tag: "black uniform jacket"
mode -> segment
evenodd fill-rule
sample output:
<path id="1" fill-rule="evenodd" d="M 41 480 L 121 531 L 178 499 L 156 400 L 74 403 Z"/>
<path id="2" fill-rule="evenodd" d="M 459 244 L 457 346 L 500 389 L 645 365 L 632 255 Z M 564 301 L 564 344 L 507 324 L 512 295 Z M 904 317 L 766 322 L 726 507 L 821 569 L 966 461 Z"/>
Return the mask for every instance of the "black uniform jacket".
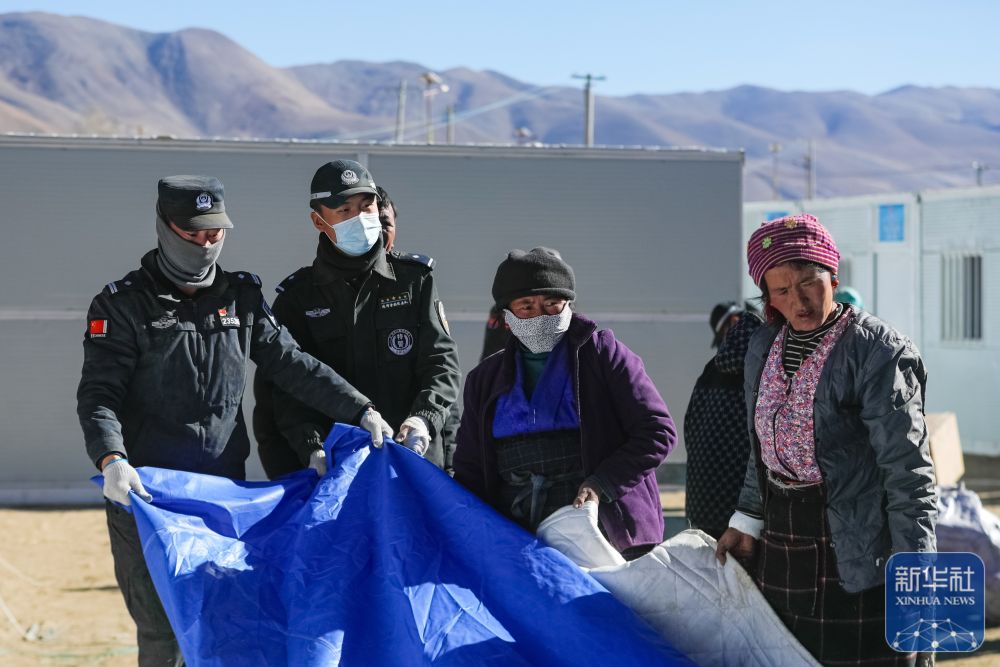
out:
<path id="1" fill-rule="evenodd" d="M 218 266 L 213 284 L 188 299 L 166 280 L 156 266 L 156 249 L 142 257 L 141 268 L 108 285 L 92 302 L 88 314 L 88 329 L 84 339 L 84 363 L 77 395 L 79 418 L 84 432 L 88 455 L 96 463 L 111 452 L 125 453 L 134 466 L 150 465 L 244 479 L 250 444 L 241 408 L 249 360 L 254 361 L 260 374 L 336 420 L 355 423 L 370 401 L 329 368 L 301 350 L 286 330 L 278 326 L 261 293 L 259 277 L 249 272 L 227 273 Z"/>
<path id="2" fill-rule="evenodd" d="M 441 468 L 445 463 L 440 434 L 451 405 L 457 400 L 460 378 L 457 349 L 448 329 L 446 317 L 432 279 L 432 259 L 419 255 L 379 252 L 372 268 L 349 281 L 320 260 L 295 272 L 278 286 L 274 307 L 278 320 L 289 330 L 303 349 L 330 366 L 372 400 L 386 421 L 396 430 L 409 415 L 420 415 L 431 424 L 432 443 L 425 456 Z M 291 447 L 302 464 L 308 463 L 309 454 L 320 447 L 332 424 L 330 419 L 264 382 L 256 380 L 254 425 L 265 468 L 273 478 L 285 457 L 279 449 Z M 267 423 L 272 417 L 280 435 Z M 273 406 L 271 413 L 261 413 Z"/>

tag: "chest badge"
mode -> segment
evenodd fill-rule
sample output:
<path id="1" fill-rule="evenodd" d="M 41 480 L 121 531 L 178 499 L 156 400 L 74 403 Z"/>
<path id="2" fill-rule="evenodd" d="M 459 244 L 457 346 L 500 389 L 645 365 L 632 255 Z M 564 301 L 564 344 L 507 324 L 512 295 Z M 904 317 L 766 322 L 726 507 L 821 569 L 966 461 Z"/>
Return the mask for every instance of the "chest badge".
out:
<path id="1" fill-rule="evenodd" d="M 409 330 L 400 328 L 391 331 L 388 336 L 388 348 L 394 355 L 402 356 L 408 353 L 413 348 L 413 335 Z"/>
<path id="2" fill-rule="evenodd" d="M 150 326 L 157 329 L 167 329 L 175 326 L 179 319 L 171 314 L 165 314 L 158 319 L 150 322 Z"/>
<path id="3" fill-rule="evenodd" d="M 380 308 L 385 309 L 406 306 L 410 304 L 411 300 L 409 292 L 405 292 L 400 294 L 391 296 L 381 297 L 379 300 L 379 304 Z"/>
<path id="4" fill-rule="evenodd" d="M 310 318 L 319 318 L 324 317 L 330 314 L 331 310 L 330 308 L 315 308 L 310 310 L 305 311 L 305 315 Z"/>
<path id="5" fill-rule="evenodd" d="M 228 310 L 225 308 L 218 309 L 218 314 L 220 318 L 221 325 L 224 327 L 240 327 L 240 320 L 238 316 L 229 314 Z"/>

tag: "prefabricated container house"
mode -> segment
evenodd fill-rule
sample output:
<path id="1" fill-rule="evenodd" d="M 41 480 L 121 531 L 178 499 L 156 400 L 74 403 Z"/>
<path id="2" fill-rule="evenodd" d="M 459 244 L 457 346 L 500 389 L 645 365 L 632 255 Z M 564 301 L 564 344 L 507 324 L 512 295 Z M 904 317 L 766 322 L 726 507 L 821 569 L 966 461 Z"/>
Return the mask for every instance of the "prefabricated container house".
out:
<path id="1" fill-rule="evenodd" d="M 789 213 L 813 212 L 833 234 L 843 257 L 840 272 L 841 283 L 858 289 L 868 310 L 893 324 L 919 345 L 928 369 L 927 411 L 955 411 L 965 452 L 1000 456 L 1000 430 L 993 421 L 1000 413 L 1000 186 L 980 187 L 816 200 L 755 202 L 744 204 L 744 242 L 761 222 Z M 757 291 L 747 276 L 743 279 L 744 297 L 757 296 Z"/>

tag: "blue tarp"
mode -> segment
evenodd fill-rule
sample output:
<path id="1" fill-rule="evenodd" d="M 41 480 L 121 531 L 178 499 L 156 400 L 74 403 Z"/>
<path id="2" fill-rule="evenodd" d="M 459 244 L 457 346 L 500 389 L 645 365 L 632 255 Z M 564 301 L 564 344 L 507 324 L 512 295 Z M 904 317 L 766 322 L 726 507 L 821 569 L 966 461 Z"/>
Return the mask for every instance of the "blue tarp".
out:
<path id="1" fill-rule="evenodd" d="M 154 498 L 152 505 L 134 499 L 133 506 L 149 569 L 189 665 L 233 666 L 408 665 L 690 665 L 688 660 L 573 563 L 497 513 L 428 462 L 394 443 L 372 450 L 367 432 L 338 424 L 325 442 L 330 460 L 337 462 L 321 480 L 309 469 L 273 482 L 239 482 L 224 478 L 153 468 L 139 468 L 140 478 Z"/>

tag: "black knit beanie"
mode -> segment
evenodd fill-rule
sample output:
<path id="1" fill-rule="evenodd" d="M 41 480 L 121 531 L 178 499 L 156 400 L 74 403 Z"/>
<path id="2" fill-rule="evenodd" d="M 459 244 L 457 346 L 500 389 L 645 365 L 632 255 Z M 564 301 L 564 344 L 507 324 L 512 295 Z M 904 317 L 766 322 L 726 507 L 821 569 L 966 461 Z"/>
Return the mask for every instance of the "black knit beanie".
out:
<path id="1" fill-rule="evenodd" d="M 514 299 L 528 295 L 543 294 L 558 296 L 570 300 L 575 300 L 575 277 L 572 269 L 561 257 L 558 251 L 544 247 L 536 247 L 527 252 L 517 249 L 510 251 L 507 257 L 498 267 L 492 287 L 492 294 L 496 304 L 506 308 Z"/>
<path id="2" fill-rule="evenodd" d="M 730 317 L 734 315 L 741 314 L 742 310 L 736 302 L 732 301 L 717 304 L 711 311 L 709 323 L 713 333 L 713 338 L 712 347 L 718 348 L 725 336 L 727 330 L 726 325 Z"/>

